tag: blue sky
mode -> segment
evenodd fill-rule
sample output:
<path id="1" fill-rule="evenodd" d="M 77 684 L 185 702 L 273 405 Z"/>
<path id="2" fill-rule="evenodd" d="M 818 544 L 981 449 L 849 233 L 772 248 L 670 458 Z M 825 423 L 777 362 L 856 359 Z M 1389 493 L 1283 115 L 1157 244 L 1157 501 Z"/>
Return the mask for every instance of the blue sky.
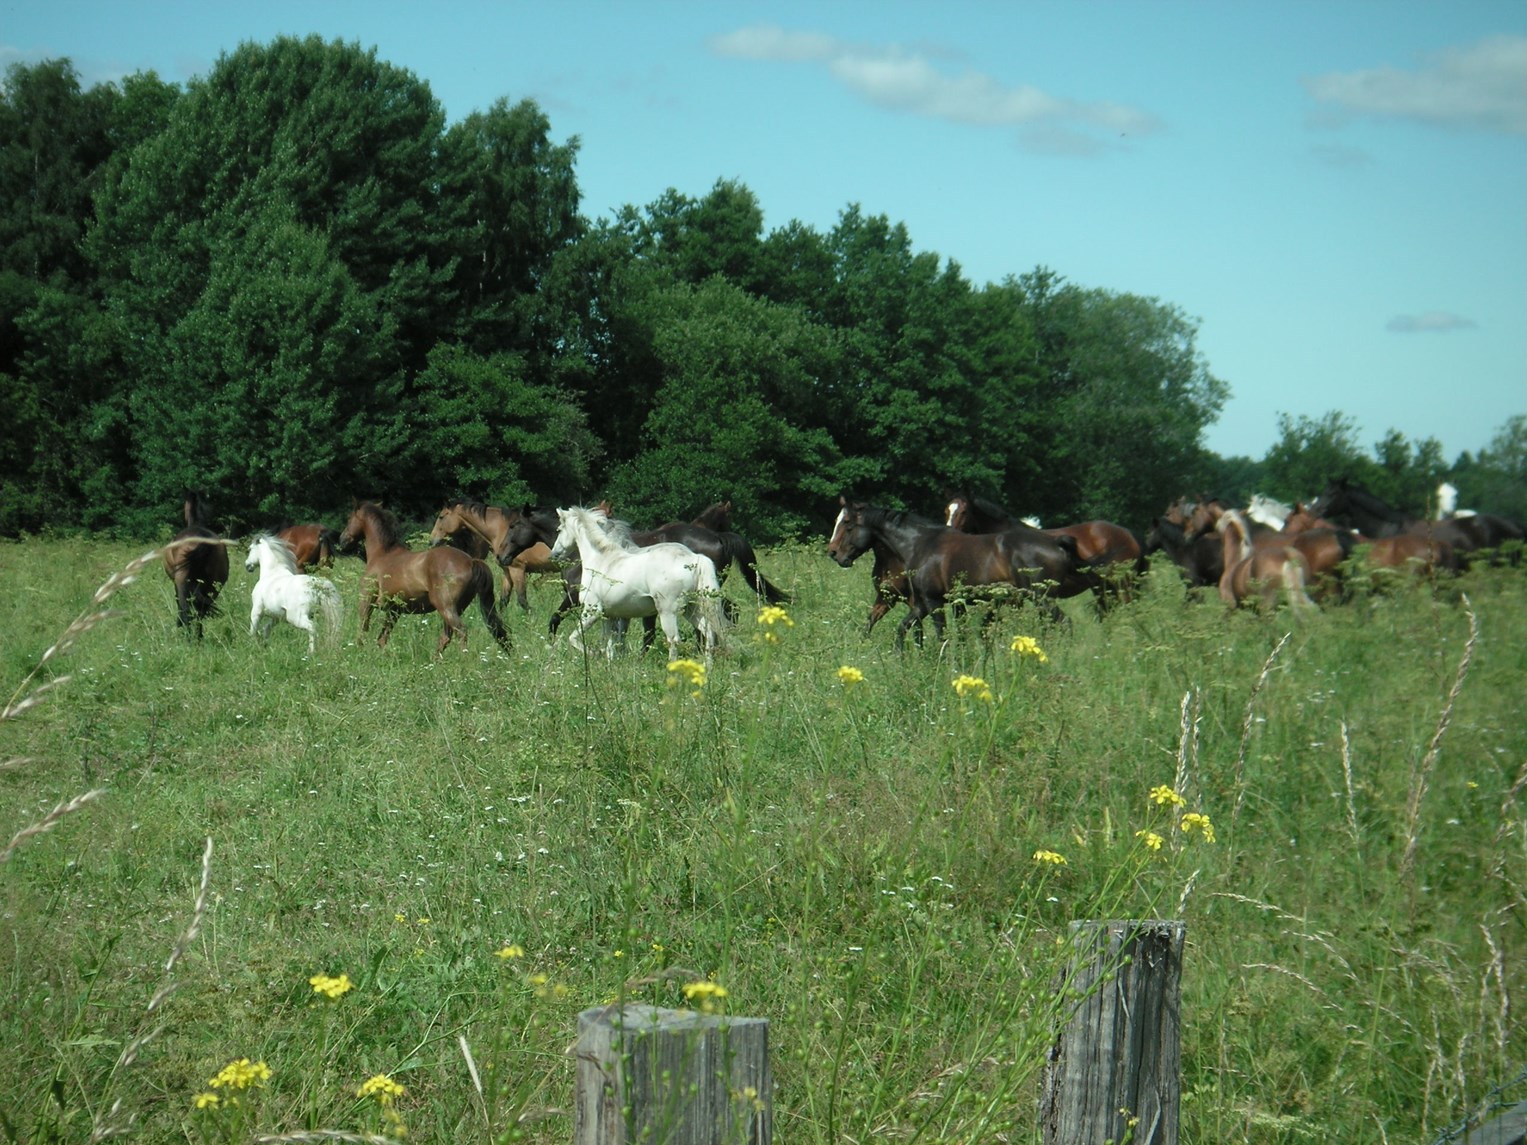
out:
<path id="1" fill-rule="evenodd" d="M 1481 448 L 1510 415 L 1527 413 L 1527 3 L 1411 0 L 1218 0 L 977 0 L 791 3 L 570 0 L 555 3 L 215 2 L 0 0 L 0 63 L 70 56 L 87 84 L 150 68 L 176 83 L 204 73 L 238 42 L 309 33 L 357 42 L 427 81 L 452 121 L 501 97 L 535 99 L 550 118 L 555 139 L 581 138 L 578 174 L 587 215 L 652 201 L 668 187 L 700 197 L 720 178 L 737 179 L 756 192 L 770 228 L 798 219 L 825 232 L 850 202 L 906 225 L 916 246 L 955 260 L 978 285 L 1045 264 L 1076 284 L 1157 297 L 1201 321 L 1198 346 L 1234 395 L 1206 441 L 1216 452 L 1260 457 L 1277 438 L 1277 413 L 1316 417 L 1338 409 L 1356 419 L 1365 447 L 1392 427 L 1412 438 L 1438 437 L 1448 455 Z"/>

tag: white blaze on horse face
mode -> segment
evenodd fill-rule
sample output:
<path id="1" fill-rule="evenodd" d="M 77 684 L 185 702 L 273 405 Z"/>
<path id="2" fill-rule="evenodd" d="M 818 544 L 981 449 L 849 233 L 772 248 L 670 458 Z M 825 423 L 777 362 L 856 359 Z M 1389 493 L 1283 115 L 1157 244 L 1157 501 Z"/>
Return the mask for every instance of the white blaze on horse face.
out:
<path id="1" fill-rule="evenodd" d="M 955 518 L 959 508 L 959 501 L 951 501 L 946 508 L 946 527 L 954 527 Z"/>
<path id="2" fill-rule="evenodd" d="M 834 525 L 829 537 L 828 547 L 830 552 L 835 552 L 841 543 L 847 517 L 846 509 L 841 509 L 835 520 Z"/>

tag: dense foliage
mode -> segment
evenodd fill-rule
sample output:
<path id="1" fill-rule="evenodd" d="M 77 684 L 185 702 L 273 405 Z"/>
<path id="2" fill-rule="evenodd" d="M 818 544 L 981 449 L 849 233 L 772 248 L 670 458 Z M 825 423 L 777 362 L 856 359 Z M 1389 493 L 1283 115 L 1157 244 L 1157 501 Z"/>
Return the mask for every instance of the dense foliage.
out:
<path id="1" fill-rule="evenodd" d="M 1309 495 L 1307 468 L 1357 477 L 1414 512 L 1446 468 L 1435 443 L 1388 438 L 1367 458 L 1340 417 L 1293 425 L 1263 463 L 1212 457 L 1200 443 L 1229 393 L 1195 348 L 1196 322 L 1164 301 L 1071 284 L 1046 267 L 977 288 L 954 262 L 915 248 L 906 227 L 848 204 L 828 234 L 796 222 L 765 232 L 763 207 L 747 187 L 724 179 L 698 199 L 675 191 L 597 222 L 580 214 L 575 139 L 560 143 L 535 103 L 500 101 L 450 126 L 426 83 L 355 45 L 311 38 L 244 44 L 183 90 L 148 73 L 84 91 L 68 61 L 11 66 L 0 89 L 0 395 L 9 416 L 0 441 L 0 534 L 80 527 L 157 535 L 189 486 L 206 493 L 227 530 L 333 513 L 353 496 L 381 497 L 406 514 L 425 514 L 454 492 L 499 501 L 612 497 L 633 521 L 678 517 L 726 495 L 753 536 L 781 537 L 818 525 L 839 490 L 922 509 L 957 485 L 1051 520 L 1104 516 L 1141 528 L 1171 494 L 1261 480 L 1271 493 Z M 1522 499 L 1523 451 L 1506 443 L 1457 466 L 1464 503 L 1506 510 Z"/>

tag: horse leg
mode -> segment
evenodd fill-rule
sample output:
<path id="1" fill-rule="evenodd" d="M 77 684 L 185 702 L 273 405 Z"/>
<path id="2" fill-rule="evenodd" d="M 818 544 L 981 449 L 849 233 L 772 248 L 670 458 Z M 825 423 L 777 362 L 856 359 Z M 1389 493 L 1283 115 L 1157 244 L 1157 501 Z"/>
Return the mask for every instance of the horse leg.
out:
<path id="1" fill-rule="evenodd" d="M 642 654 L 646 654 L 655 642 L 656 636 L 657 618 L 653 616 L 642 617 L 643 629 Z"/>
<path id="2" fill-rule="evenodd" d="M 505 577 L 507 584 L 505 590 L 506 601 L 511 590 L 515 599 L 522 611 L 528 612 L 529 608 L 528 595 L 528 574 L 522 566 L 512 565 L 505 572 Z"/>
<path id="3" fill-rule="evenodd" d="M 388 609 L 384 612 L 377 643 L 379 648 L 385 648 L 388 642 L 391 630 L 398 614 L 395 610 Z M 365 630 L 363 621 L 363 631 Z"/>
<path id="4" fill-rule="evenodd" d="M 890 602 L 877 598 L 870 611 L 864 634 L 868 638 L 876 625 L 889 611 L 892 606 Z"/>
<path id="5" fill-rule="evenodd" d="M 259 622 L 261 618 L 262 607 L 258 596 L 256 596 L 252 604 L 250 626 L 250 636 L 255 638 L 259 626 Z"/>

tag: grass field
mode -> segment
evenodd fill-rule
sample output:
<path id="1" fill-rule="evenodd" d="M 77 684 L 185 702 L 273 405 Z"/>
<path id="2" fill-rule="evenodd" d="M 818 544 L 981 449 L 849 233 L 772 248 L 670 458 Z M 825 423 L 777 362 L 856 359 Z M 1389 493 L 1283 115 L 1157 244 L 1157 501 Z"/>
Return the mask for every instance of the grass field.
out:
<path id="1" fill-rule="evenodd" d="M 1 724 L 0 844 L 84 791 L 105 792 L 20 844 L 1 868 L 0 1138 L 82 1141 L 121 1130 L 145 1140 L 236 1140 L 334 1130 L 430 1141 L 569 1141 L 576 1012 L 622 997 L 683 1006 L 686 983 L 719 983 L 728 1012 L 771 1020 L 777 1142 L 1037 1142 L 1036 1100 L 1071 919 L 1184 917 L 1183 1140 L 1187 1142 L 1430 1141 L 1472 1112 L 1527 1059 L 1512 1005 L 1526 985 L 1527 579 L 1520 570 L 1478 570 L 1441 595 L 1402 586 L 1300 619 L 1225 613 L 1218 601 L 1187 604 L 1171 570 L 1154 571 L 1139 599 L 1100 620 L 1072 601 L 1069 626 L 1041 627 L 1032 610 L 1008 611 L 985 642 L 974 626 L 955 626 L 949 645 L 894 653 L 889 621 L 866 641 L 867 569 L 839 570 L 816 545 L 763 553 L 764 572 L 796 595 L 787 621 L 759 625 L 753 605 L 700 684 L 655 653 L 589 661 L 543 637 L 554 589 L 536 587 L 530 616 L 508 610 L 513 650 L 501 653 L 470 614 L 471 650 L 432 660 L 437 622 L 407 619 L 382 652 L 355 630 L 356 560 L 334 570 L 347 602 L 345 628 L 309 660 L 304 636 L 283 624 L 263 646 L 246 633 L 251 575 L 240 561 L 201 644 L 174 629 L 172 592 L 157 563 L 104 602 L 113 611 L 29 676 L 106 579 L 143 548 L 63 539 L 0 544 L 0 696 L 15 702 L 65 672 L 71 678 Z M 1046 659 L 1011 647 L 1029 635 Z"/>

